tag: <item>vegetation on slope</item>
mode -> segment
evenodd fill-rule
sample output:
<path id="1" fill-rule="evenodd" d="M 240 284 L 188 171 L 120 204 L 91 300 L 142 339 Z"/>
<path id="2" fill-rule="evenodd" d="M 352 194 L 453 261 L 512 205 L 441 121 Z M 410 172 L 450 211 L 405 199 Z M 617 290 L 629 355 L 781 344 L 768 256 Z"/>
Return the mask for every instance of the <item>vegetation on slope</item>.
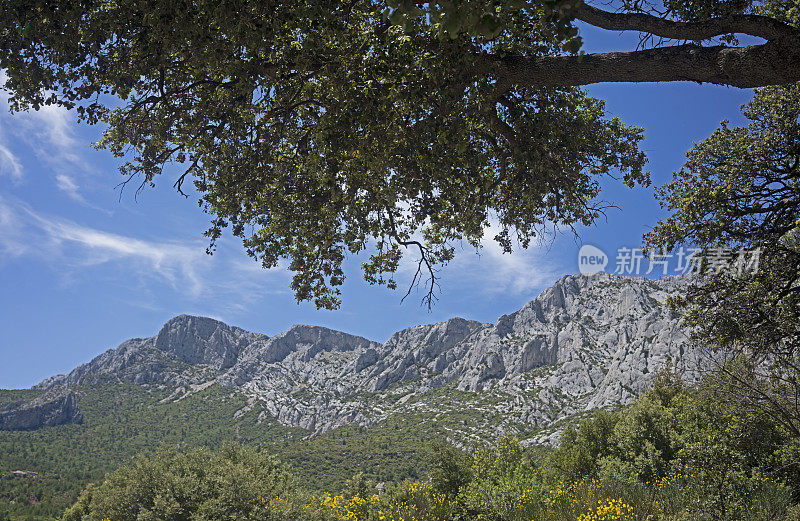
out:
<path id="1" fill-rule="evenodd" d="M 406 439 L 405 447 L 418 446 L 407 462 L 428 458 L 413 476 L 395 470 L 397 479 L 380 487 L 362 472 L 324 493 L 309 487 L 304 475 L 311 469 L 295 465 L 301 474 L 294 478 L 291 466 L 275 457 L 276 450 L 221 442 L 216 450 L 177 445 L 134 458 L 85 491 L 65 515 L 64 521 L 131 521 L 143 519 L 246 519 L 250 520 L 299 519 L 369 521 L 493 519 L 497 521 L 635 519 L 796 519 L 800 480 L 797 464 L 800 444 L 785 428 L 758 415 L 743 416 L 710 388 L 688 389 L 669 373 L 663 373 L 652 388 L 629 407 L 616 412 L 598 411 L 595 415 L 564 431 L 561 447 L 545 455 L 521 446 L 514 437 L 504 436 L 493 445 L 466 452 L 444 443 L 422 445 L 422 438 Z M 341 469 L 340 479 L 348 469 L 359 470 L 358 461 L 374 461 L 374 469 L 391 469 L 394 464 L 386 451 L 402 440 L 389 434 L 396 429 L 389 423 L 377 431 L 387 437 L 383 440 L 369 428 L 345 427 L 324 438 L 326 443 L 309 461 Z M 290 461 L 298 456 L 301 445 L 313 451 L 313 446 L 279 442 L 287 451 L 276 451 Z M 351 468 L 333 458 L 326 460 L 321 454 L 333 454 L 337 443 L 346 448 L 339 456 L 351 459 Z M 370 444 L 356 445 L 372 436 Z"/>
<path id="2" fill-rule="evenodd" d="M 283 427 L 256 405 L 247 412 L 248 402 L 242 395 L 220 386 L 213 386 L 176 401 L 170 397 L 175 390 L 99 379 L 95 384 L 80 389 L 80 407 L 84 414 L 84 424 L 45 427 L 32 431 L 0 431 L 0 512 L 9 511 L 15 518 L 50 519 L 58 516 L 75 501 L 80 491 L 89 483 L 101 480 L 106 473 L 130 462 L 138 453 L 161 448 L 220 447 L 226 440 L 261 447 L 279 456 L 308 489 L 316 492 L 340 489 L 349 477 L 361 472 L 372 481 L 392 483 L 425 477 L 426 444 L 432 439 L 461 436 L 476 443 L 490 440 L 492 428 L 503 421 L 502 412 L 493 409 L 493 397 L 489 394 L 459 393 L 447 386 L 425 395 L 425 411 L 414 406 L 415 397 L 408 401 L 409 411 L 367 427 L 350 424 L 314 437 L 304 429 Z M 34 397 L 39 391 L 0 391 L 0 403 Z M 17 470 L 36 472 L 23 476 L 14 476 L 10 473 Z M 430 406 L 439 409 L 438 413 L 430 412 Z"/>
<path id="3" fill-rule="evenodd" d="M 234 418 L 234 413 L 247 405 L 244 398 L 220 387 L 211 387 L 182 400 L 161 403 L 172 390 L 115 382 L 88 386 L 82 389 L 81 408 L 84 414 L 84 424 L 46 427 L 31 431 L 0 431 L 0 511 L 8 510 L 15 516 L 52 518 L 61 514 L 65 508 L 74 502 L 80 490 L 88 483 L 101 480 L 104 474 L 130 461 L 135 454 L 161 447 L 181 448 L 202 446 L 216 448 L 227 440 L 264 445 L 304 431 L 297 429 L 288 429 L 269 419 L 257 424 L 257 411 L 252 411 Z M 19 391 L 0 391 L 0 402 L 19 398 Z M 30 471 L 38 474 L 17 477 L 10 473 L 16 470 Z"/>

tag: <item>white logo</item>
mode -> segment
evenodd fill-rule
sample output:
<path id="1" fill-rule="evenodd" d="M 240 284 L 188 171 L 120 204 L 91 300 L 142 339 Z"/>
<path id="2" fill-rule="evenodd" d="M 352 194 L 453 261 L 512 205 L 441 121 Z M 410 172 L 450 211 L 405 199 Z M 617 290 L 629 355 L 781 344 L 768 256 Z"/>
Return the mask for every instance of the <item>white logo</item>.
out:
<path id="1" fill-rule="evenodd" d="M 592 274 L 604 271 L 608 263 L 608 256 L 600 249 L 594 246 L 586 244 L 581 247 L 578 254 L 578 263 L 580 274 Z"/>

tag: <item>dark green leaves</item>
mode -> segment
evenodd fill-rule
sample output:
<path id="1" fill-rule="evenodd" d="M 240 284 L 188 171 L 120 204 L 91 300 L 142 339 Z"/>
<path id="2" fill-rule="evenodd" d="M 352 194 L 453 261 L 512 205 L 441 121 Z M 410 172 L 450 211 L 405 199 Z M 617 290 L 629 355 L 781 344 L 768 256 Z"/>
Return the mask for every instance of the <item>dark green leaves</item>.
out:
<path id="1" fill-rule="evenodd" d="M 295 2 L 240 0 L 182 2 L 129 0 L 39 3 L 31 11 L 19 0 L 6 2 L 7 17 L 0 19 L 1 65 L 7 72 L 15 108 L 55 103 L 78 107 L 80 117 L 107 125 L 99 145 L 122 158 L 121 172 L 137 186 L 152 184 L 170 164 L 184 173 L 174 184 L 180 191 L 193 181 L 212 220 L 208 235 L 212 247 L 226 228 L 242 239 L 246 251 L 268 269 L 283 263 L 295 273 L 291 286 L 297 298 L 330 309 L 338 307 L 345 257 L 365 251 L 372 256 L 362 265 L 367 282 L 396 287 L 394 274 L 404 253 L 423 261 L 417 281 L 433 291 L 435 268 L 453 259 L 455 243 L 478 246 L 491 219 L 498 221 L 503 231 L 497 238 L 506 250 L 526 246 L 547 228 L 591 224 L 603 211 L 596 202 L 600 177 L 619 170 L 627 184 L 646 183 L 643 154 L 637 149 L 643 131 L 604 117 L 603 105 L 574 88 L 504 86 L 498 82 L 504 57 L 552 55 L 576 49 L 576 29 L 560 24 L 562 4 L 451 2 L 434 3 L 313 0 Z"/>
<path id="2" fill-rule="evenodd" d="M 710 348 L 744 355 L 755 366 L 757 385 L 740 387 L 740 392 L 754 408 L 769 411 L 796 435 L 800 433 L 800 417 L 793 403 L 800 386 L 800 285 L 800 86 L 762 88 L 744 108 L 744 115 L 751 121 L 748 126 L 732 127 L 725 121 L 716 132 L 690 150 L 686 164 L 659 193 L 662 205 L 672 211 L 672 215 L 660 223 L 645 239 L 654 250 L 686 243 L 696 245 L 708 253 L 726 247 L 759 252 L 757 269 L 738 272 L 732 269 L 705 270 L 683 298 L 677 300 L 697 341 Z M 759 389 L 764 384 L 771 392 Z"/>

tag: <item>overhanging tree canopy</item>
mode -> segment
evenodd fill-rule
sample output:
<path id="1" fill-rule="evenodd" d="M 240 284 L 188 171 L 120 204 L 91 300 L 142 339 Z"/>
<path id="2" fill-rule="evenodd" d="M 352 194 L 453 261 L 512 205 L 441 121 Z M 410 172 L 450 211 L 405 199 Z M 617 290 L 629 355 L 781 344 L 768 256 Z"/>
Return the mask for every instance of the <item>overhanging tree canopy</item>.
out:
<path id="1" fill-rule="evenodd" d="M 681 310 L 693 340 L 699 345 L 742 357 L 721 370 L 726 375 L 717 386 L 730 400 L 771 418 L 796 436 L 800 436 L 800 84 L 759 89 L 743 112 L 750 123 L 746 126 L 732 127 L 726 121 L 707 139 L 696 144 L 687 155 L 687 162 L 658 193 L 662 205 L 672 213 L 644 238 L 651 250 L 670 249 L 679 244 L 689 244 L 701 248 L 705 259 L 701 272 L 680 298 L 672 299 L 675 307 Z M 719 259 L 719 252 L 727 249 L 759 252 L 745 269 L 736 265 L 737 257 Z"/>
<path id="2" fill-rule="evenodd" d="M 408 247 L 420 257 L 415 283 L 427 278 L 427 303 L 433 298 L 436 266 L 451 260 L 457 241 L 477 247 L 490 220 L 496 218 L 503 230 L 494 238 L 509 252 L 516 241 L 524 248 L 547 225 L 591 224 L 601 213 L 598 178 L 618 172 L 626 184 L 646 183 L 645 156 L 638 148 L 642 130 L 605 117 L 602 104 L 577 88 L 596 82 L 689 80 L 747 87 L 800 81 L 800 33 L 792 26 L 796 3 L 700 0 L 651 6 L 627 0 L 616 13 L 569 0 L 432 2 L 349 0 L 183 0 L 3 0 L 0 21 L 0 64 L 6 71 L 13 109 L 24 109 L 54 103 L 74 108 L 89 123 L 104 122 L 108 127 L 99 145 L 126 159 L 122 174 L 151 184 L 169 162 L 184 167 L 175 187 L 192 178 L 213 221 L 208 234 L 213 245 L 227 226 L 244 241 L 245 249 L 268 268 L 288 257 L 296 297 L 326 308 L 337 308 L 345 255 L 372 248 L 370 259 L 362 265 L 367 282 L 396 286 L 392 276 Z M 622 52 L 580 55 L 576 19 L 605 29 L 643 31 L 643 46 Z M 735 33 L 764 38 L 764 43 L 736 47 Z"/>

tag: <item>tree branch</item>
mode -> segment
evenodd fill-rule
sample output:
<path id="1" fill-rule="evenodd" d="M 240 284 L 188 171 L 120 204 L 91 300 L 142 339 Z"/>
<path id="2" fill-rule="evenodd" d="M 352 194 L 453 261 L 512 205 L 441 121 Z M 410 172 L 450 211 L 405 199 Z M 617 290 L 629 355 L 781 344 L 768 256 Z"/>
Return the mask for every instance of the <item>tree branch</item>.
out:
<path id="1" fill-rule="evenodd" d="M 603 29 L 624 31 L 628 30 L 645 32 L 657 36 L 670 39 L 700 41 L 728 34 L 740 33 L 771 40 L 786 38 L 797 38 L 800 33 L 789 25 L 769 17 L 757 15 L 734 15 L 693 22 L 680 22 L 668 20 L 644 13 L 614 13 L 602 10 L 583 3 L 573 14 L 574 18 Z"/>
<path id="2" fill-rule="evenodd" d="M 407 248 L 410 246 L 414 246 L 418 248 L 420 256 L 414 276 L 407 292 L 401 300 L 401 304 L 410 295 L 412 290 L 417 287 L 422 277 L 423 265 L 429 274 L 428 285 L 428 289 L 422 300 L 422 304 L 427 306 L 430 312 L 434 300 L 438 300 L 435 294 L 435 290 L 438 285 L 435 274 L 435 270 L 428 256 L 428 250 L 421 242 L 414 240 L 405 240 L 401 238 L 397 227 L 392 209 L 385 207 L 391 229 L 391 235 L 397 244 Z"/>
<path id="3" fill-rule="evenodd" d="M 578 56 L 522 56 L 502 57 L 491 55 L 482 55 L 479 59 L 491 62 L 499 84 L 513 86 L 578 86 L 606 82 L 648 82 L 689 81 L 749 88 L 771 85 L 792 83 L 800 81 L 800 37 L 793 36 L 749 47 L 703 46 L 689 44 L 626 52 L 601 53 Z"/>

